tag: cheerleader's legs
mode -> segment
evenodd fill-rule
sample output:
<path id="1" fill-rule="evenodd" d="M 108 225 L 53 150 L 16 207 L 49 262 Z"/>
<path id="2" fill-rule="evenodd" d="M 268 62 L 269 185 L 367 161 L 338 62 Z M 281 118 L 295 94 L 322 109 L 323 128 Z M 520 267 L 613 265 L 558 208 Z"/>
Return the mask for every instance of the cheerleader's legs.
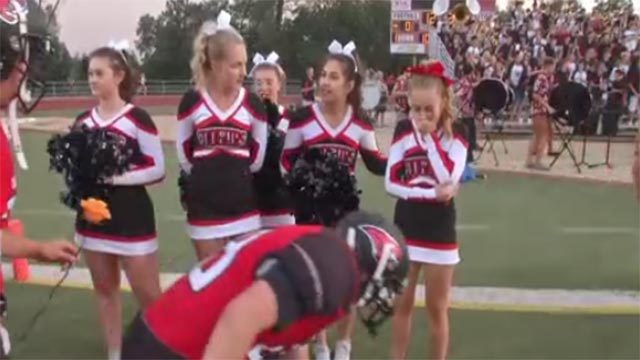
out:
<path id="1" fill-rule="evenodd" d="M 392 321 L 391 360 L 398 360 L 406 358 L 411 336 L 412 315 L 413 315 L 415 300 L 415 292 L 418 278 L 423 264 L 412 262 L 409 270 L 407 287 L 403 291 L 396 299 Z"/>
<path id="2" fill-rule="evenodd" d="M 159 276 L 159 266 L 156 252 L 150 254 L 138 256 L 126 256 L 122 257 L 122 265 L 133 292 L 141 309 L 145 308 L 161 295 L 160 281 Z"/>
<path id="3" fill-rule="evenodd" d="M 109 360 L 120 358 L 122 335 L 122 306 L 120 290 L 120 272 L 118 260 L 118 256 L 111 254 L 84 250 L 85 258 L 90 271 L 97 303 L 99 320 L 102 328 L 105 344 L 107 348 Z"/>
<path id="4" fill-rule="evenodd" d="M 430 342 L 429 354 L 431 359 L 445 359 L 447 355 L 449 346 L 449 321 L 448 312 L 450 301 L 450 296 L 455 266 L 451 265 L 446 265 L 426 264 L 425 273 L 426 304 L 429 328 Z"/>
<path id="5" fill-rule="evenodd" d="M 203 240 L 197 239 L 199 240 L 192 240 L 198 261 L 201 261 L 206 258 L 215 254 L 219 253 L 225 246 L 229 239 L 227 238 L 218 238 L 220 239 Z"/>

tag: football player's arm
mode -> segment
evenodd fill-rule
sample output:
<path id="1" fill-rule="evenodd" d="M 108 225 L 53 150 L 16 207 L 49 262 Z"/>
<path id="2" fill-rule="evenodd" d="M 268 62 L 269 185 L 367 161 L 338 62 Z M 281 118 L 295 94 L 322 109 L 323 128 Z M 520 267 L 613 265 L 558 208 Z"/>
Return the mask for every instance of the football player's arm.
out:
<path id="1" fill-rule="evenodd" d="M 258 271 L 258 280 L 250 287 L 237 297 L 226 307 L 211 336 L 205 352 L 204 359 L 240 359 L 247 353 L 253 345 L 255 337 L 260 333 L 268 329 L 276 327 L 283 327 L 302 316 L 302 308 L 292 282 L 278 260 L 268 259 L 262 265 Z"/>
<path id="2" fill-rule="evenodd" d="M 6 230 L 0 230 L 0 242 L 2 255 L 13 258 L 29 258 L 46 262 L 73 263 L 77 261 L 77 249 L 72 243 L 65 241 L 58 241 L 40 242 L 31 240 L 21 236 L 18 236 Z"/>
<path id="3" fill-rule="evenodd" d="M 275 325 L 278 317 L 278 306 L 275 293 L 269 284 L 263 280 L 259 280 L 228 304 L 217 323 L 205 349 L 203 359 L 212 360 L 243 359 L 249 351 L 257 334 Z"/>

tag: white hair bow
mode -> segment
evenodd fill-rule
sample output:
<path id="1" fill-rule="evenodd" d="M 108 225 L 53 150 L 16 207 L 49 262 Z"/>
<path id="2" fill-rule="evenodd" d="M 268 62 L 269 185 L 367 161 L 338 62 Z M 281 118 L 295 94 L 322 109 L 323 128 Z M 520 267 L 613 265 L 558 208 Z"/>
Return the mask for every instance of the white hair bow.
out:
<path id="1" fill-rule="evenodd" d="M 330 53 L 335 54 L 340 54 L 348 56 L 352 58 L 354 58 L 352 53 L 356 48 L 355 42 L 351 41 L 343 46 L 341 43 L 336 40 L 333 40 L 331 44 L 329 45 L 328 49 Z"/>
<path id="2" fill-rule="evenodd" d="M 208 21 L 204 23 L 201 32 L 208 36 L 214 35 L 217 31 L 221 30 L 225 30 L 234 29 L 231 25 L 231 16 L 227 11 L 222 10 L 218 15 L 216 22 Z"/>
<path id="3" fill-rule="evenodd" d="M 119 52 L 121 55 L 125 63 L 128 63 L 127 54 L 131 49 L 131 47 L 128 40 L 124 39 L 124 40 L 117 41 L 113 41 L 113 40 L 108 43 L 107 47 L 111 48 Z"/>
<path id="4" fill-rule="evenodd" d="M 129 40 L 123 39 L 125 40 L 117 41 L 110 41 L 107 46 L 110 48 L 117 50 L 121 52 L 130 50 L 130 45 L 128 41 Z"/>
<path id="5" fill-rule="evenodd" d="M 329 45 L 328 49 L 331 54 L 339 54 L 344 55 L 348 57 L 353 61 L 357 72 L 357 63 L 355 58 L 353 52 L 356 48 L 355 42 L 351 41 L 343 46 L 341 43 L 334 39 L 330 45 Z"/>
<path id="6" fill-rule="evenodd" d="M 265 63 L 272 64 L 276 65 L 278 60 L 279 60 L 279 56 L 276 52 L 272 51 L 266 58 L 261 54 L 257 52 L 254 56 L 253 61 L 254 66 L 256 66 Z"/>
<path id="7" fill-rule="evenodd" d="M 253 67 L 250 72 L 249 75 L 251 77 L 258 66 L 265 64 L 271 65 L 279 69 L 279 63 L 278 65 L 279 55 L 275 52 L 273 51 L 265 58 L 262 54 L 258 53 L 255 54 L 253 60 Z"/>

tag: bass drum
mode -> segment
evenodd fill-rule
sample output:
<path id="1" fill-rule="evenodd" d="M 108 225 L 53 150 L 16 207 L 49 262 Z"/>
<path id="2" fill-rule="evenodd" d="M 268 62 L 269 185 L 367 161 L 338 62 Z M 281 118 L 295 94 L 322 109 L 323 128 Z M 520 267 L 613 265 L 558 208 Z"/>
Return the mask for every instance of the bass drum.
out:
<path id="1" fill-rule="evenodd" d="M 473 91 L 473 99 L 475 107 L 477 111 L 487 111 L 496 114 L 502 111 L 513 101 L 514 95 L 510 88 L 499 79 L 485 79 L 480 81 Z"/>
<path id="2" fill-rule="evenodd" d="M 556 110 L 555 118 L 571 126 L 577 126 L 586 121 L 590 114 L 592 103 L 591 96 L 587 87 L 577 82 L 569 81 L 556 86 L 551 92 L 549 98 L 549 105 Z"/>

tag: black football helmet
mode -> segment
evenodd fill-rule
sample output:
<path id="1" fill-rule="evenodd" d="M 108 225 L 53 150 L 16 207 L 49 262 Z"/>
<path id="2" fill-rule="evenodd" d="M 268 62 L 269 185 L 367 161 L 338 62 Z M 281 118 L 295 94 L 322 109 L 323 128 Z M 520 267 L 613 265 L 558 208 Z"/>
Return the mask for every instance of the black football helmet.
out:
<path id="1" fill-rule="evenodd" d="M 361 276 L 360 283 L 360 296 L 357 306 L 359 316 L 371 334 L 375 334 L 377 327 L 385 321 L 393 312 L 395 297 L 402 292 L 405 286 L 409 267 L 409 261 L 407 249 L 404 238 L 399 230 L 382 216 L 361 211 L 349 213 L 335 226 L 338 233 L 346 239 L 349 245 L 354 251 Z"/>
<path id="2" fill-rule="evenodd" d="M 23 62 L 26 68 L 17 94 L 17 98 L 21 112 L 28 113 L 32 111 L 45 94 L 44 74 L 46 67 L 46 61 L 50 52 L 50 42 L 45 29 L 50 25 L 47 17 L 51 17 L 60 2 L 58 0 L 55 5 L 44 10 L 39 8 L 37 14 L 45 17 L 43 26 L 37 31 L 30 31 L 27 25 L 27 16 L 31 7 L 40 5 L 35 2 L 31 3 L 26 0 L 0 0 L 0 80 L 7 79 L 18 63 Z"/>

